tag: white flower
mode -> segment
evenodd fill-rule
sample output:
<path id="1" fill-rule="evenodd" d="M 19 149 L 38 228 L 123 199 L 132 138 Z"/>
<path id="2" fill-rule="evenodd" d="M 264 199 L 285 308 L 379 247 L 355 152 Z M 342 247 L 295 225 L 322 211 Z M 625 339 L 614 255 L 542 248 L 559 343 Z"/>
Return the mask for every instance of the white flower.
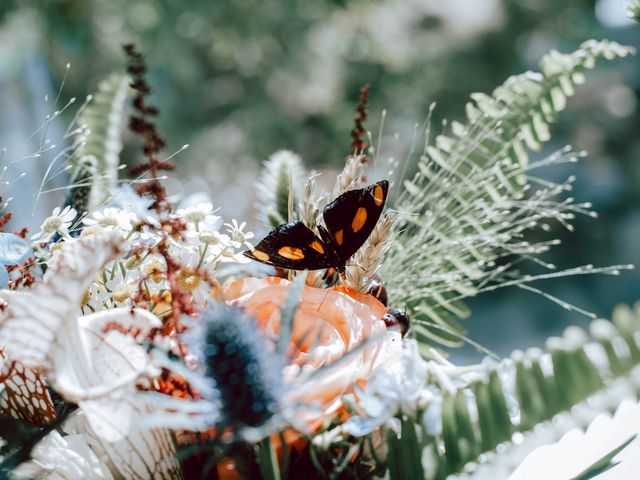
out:
<path id="1" fill-rule="evenodd" d="M 86 417 L 81 411 L 72 414 L 62 427 L 63 431 L 70 435 L 81 435 L 85 437 L 91 449 L 110 469 L 112 474 L 117 478 L 137 479 L 141 480 L 162 479 L 179 479 L 183 477 L 178 459 L 175 454 L 175 443 L 172 438 L 171 432 L 165 429 L 143 430 L 138 430 L 131 432 L 122 440 L 115 442 L 104 442 L 91 428 Z"/>
<path id="2" fill-rule="evenodd" d="M 231 247 L 227 247 L 221 250 L 220 254 L 215 257 L 215 262 L 226 263 L 247 263 L 251 261 L 249 259 L 241 253 L 243 252 L 238 252 Z"/>
<path id="3" fill-rule="evenodd" d="M 12 473 L 12 478 L 19 479 L 45 478 L 59 480 L 87 479 L 92 480 L 109 480 L 114 479 L 109 470 L 98 458 L 91 449 L 84 435 L 74 434 L 63 437 L 55 429 L 36 445 L 31 455 L 31 460 L 20 465 Z"/>
<path id="4" fill-rule="evenodd" d="M 76 210 L 68 206 L 61 211 L 60 207 L 57 207 L 53 210 L 52 215 L 45 219 L 40 228 L 41 231 L 31 237 L 32 240 L 38 240 L 41 242 L 47 242 L 56 233 L 64 237 L 69 236 L 69 228 L 71 225 L 77 214 Z"/>
<path id="5" fill-rule="evenodd" d="M 585 475 L 585 471 L 607 455 L 631 439 L 631 443 L 615 456 L 612 460 L 613 467 L 597 475 L 597 479 L 622 480 L 637 478 L 640 467 L 640 404 L 634 401 L 623 400 L 612 417 L 608 413 L 598 415 L 584 433 L 579 429 L 572 429 L 564 435 L 559 442 L 537 448 L 531 452 L 508 479 L 513 480 L 544 479 L 593 478 Z"/>
<path id="6" fill-rule="evenodd" d="M 198 233 L 198 238 L 201 243 L 205 245 L 212 246 L 217 246 L 223 248 L 231 245 L 231 240 L 228 235 L 222 234 L 216 231 L 206 231 Z"/>
<path id="7" fill-rule="evenodd" d="M 113 300 L 117 303 L 124 303 L 129 300 L 135 295 L 138 290 L 137 286 L 134 284 L 125 282 L 117 285 L 113 288 L 112 292 L 112 296 Z"/>
<path id="8" fill-rule="evenodd" d="M 231 224 L 225 223 L 227 230 L 231 235 L 232 239 L 235 244 L 234 246 L 237 248 L 244 246 L 249 249 L 253 251 L 253 245 L 248 241 L 255 236 L 252 232 L 245 232 L 243 231 L 246 226 L 246 222 L 238 223 L 236 219 L 233 219 Z"/>
<path id="9" fill-rule="evenodd" d="M 134 214 L 117 208 L 110 207 L 102 210 L 94 212 L 90 217 L 84 219 L 83 223 L 88 226 L 101 226 L 108 230 L 113 230 L 118 229 L 127 232 L 131 231 L 133 224 L 136 222 L 137 218 Z"/>
<path id="10" fill-rule="evenodd" d="M 77 317 L 83 297 L 96 273 L 122 252 L 123 242 L 118 234 L 112 232 L 101 236 L 93 236 L 62 242 L 58 256 L 50 265 L 42 282 L 38 282 L 28 293 L 10 298 L 9 305 L 0 316 L 0 344 L 11 359 L 43 372 L 55 390 L 68 400 L 77 404 L 84 413 L 93 431 L 102 439 L 112 442 L 121 440 L 135 429 L 167 426 L 166 421 L 176 426 L 193 425 L 192 413 L 200 404 L 168 397 L 159 399 L 147 392 L 140 392 L 135 388 L 139 381 L 154 378 L 161 371 L 146 348 L 136 342 L 137 338 L 144 339 L 162 323 L 153 313 L 143 309 L 126 307 L 110 309 L 89 315 Z"/>
<path id="11" fill-rule="evenodd" d="M 100 275 L 95 276 L 93 282 L 90 286 L 84 298 L 83 307 L 86 305 L 93 311 L 100 311 L 106 308 L 118 306 L 133 306 L 133 296 L 139 291 L 139 284 L 142 275 L 141 268 L 143 261 L 137 256 L 133 256 L 126 259 L 118 259 L 117 261 L 109 263 Z"/>
<path id="12" fill-rule="evenodd" d="M 109 205 L 111 207 L 115 207 L 135 214 L 138 218 L 148 220 L 156 213 L 151 210 L 150 209 L 152 202 L 150 198 L 141 196 L 133 189 L 131 185 L 123 185 L 112 191 L 112 199 Z"/>
<path id="13" fill-rule="evenodd" d="M 194 225 L 197 231 L 201 224 L 206 224 L 213 225 L 221 218 L 212 214 L 216 211 L 210 203 L 198 203 L 197 205 L 190 207 L 178 210 L 177 215 L 183 218 L 186 222 Z"/>
<path id="14" fill-rule="evenodd" d="M 366 389 L 360 395 L 359 405 L 364 412 L 365 416 L 352 416 L 342 427 L 343 431 L 355 436 L 364 436 L 392 418 L 399 410 L 408 414 L 415 412 L 424 402 L 424 398 L 429 366 L 427 362 L 421 358 L 417 342 L 413 339 L 401 340 L 400 332 L 389 332 L 386 343 L 386 349 L 379 367 L 374 372 L 367 385 Z"/>

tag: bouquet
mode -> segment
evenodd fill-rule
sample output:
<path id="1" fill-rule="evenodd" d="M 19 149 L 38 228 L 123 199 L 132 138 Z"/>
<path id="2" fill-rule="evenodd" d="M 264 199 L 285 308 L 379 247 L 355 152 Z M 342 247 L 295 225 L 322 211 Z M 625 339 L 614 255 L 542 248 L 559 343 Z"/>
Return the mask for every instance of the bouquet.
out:
<path id="1" fill-rule="evenodd" d="M 544 236 L 552 222 L 570 229 L 575 215 L 594 215 L 590 205 L 567 196 L 574 178 L 558 183 L 538 177 L 535 169 L 574 162 L 584 155 L 567 147 L 537 159 L 529 156 L 550 138 L 549 126 L 597 60 L 628 56 L 633 50 L 610 41 L 588 41 L 572 54 L 550 53 L 541 60 L 540 70 L 512 77 L 490 94 L 475 94 L 466 107 L 467 122 L 454 122 L 432 140 L 430 118 L 419 128 L 407 161 L 393 160 L 366 130 L 368 85 L 361 90 L 345 166 L 329 189 L 321 189 L 317 173 L 307 171 L 297 153 L 278 151 L 265 164 L 257 188 L 263 236 L 247 231 L 247 221 L 224 220 L 213 199 L 195 195 L 169 195 L 163 181 L 175 165 L 170 155 L 154 121 L 159 112 L 150 102 L 144 57 L 133 45 L 126 45 L 127 73 L 113 73 L 79 109 L 42 184 L 41 195 L 53 176 L 69 172 L 68 195 L 34 233 L 26 230 L 0 232 L 0 408 L 2 412 L 2 474 L 11 478 L 222 478 L 465 478 L 534 477 L 539 462 L 522 460 L 538 445 L 555 441 L 564 430 L 583 425 L 638 392 L 640 312 L 621 306 L 611 322 L 593 319 L 590 337 L 577 327 L 548 342 L 546 350 L 532 349 L 501 360 L 490 354 L 482 364 L 460 367 L 447 360 L 447 350 L 466 341 L 482 349 L 465 335 L 459 320 L 468 315 L 465 299 L 499 288 L 516 287 L 538 292 L 565 308 L 590 313 L 540 291 L 532 282 L 564 275 L 617 274 L 630 265 L 560 269 L 543 261 L 541 255 L 560 242 Z M 584 478 L 611 467 L 614 457 L 634 440 L 637 428 L 567 470 L 572 477 Z M 140 139 L 144 160 L 124 171 L 119 162 L 124 124 Z M 521 275 L 516 267 L 528 260 L 546 269 L 538 276 Z M 45 120 L 41 152 L 53 149 L 45 130 L 73 101 Z M 11 201 L 3 197 L 1 227 L 11 219 Z M 571 422 L 570 409 L 582 408 L 579 422 Z M 615 415 L 637 415 L 637 405 Z"/>

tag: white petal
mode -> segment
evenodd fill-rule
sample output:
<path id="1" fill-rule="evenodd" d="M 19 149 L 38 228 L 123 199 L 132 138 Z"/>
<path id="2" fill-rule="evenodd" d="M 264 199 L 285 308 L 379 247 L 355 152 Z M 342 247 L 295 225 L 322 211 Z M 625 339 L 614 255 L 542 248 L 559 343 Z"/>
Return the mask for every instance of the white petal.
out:
<path id="1" fill-rule="evenodd" d="M 104 235 L 88 237 L 63 243 L 60 252 L 51 263 L 44 281 L 36 284 L 31 291 L 33 295 L 27 300 L 23 297 L 16 297 L 10 304 L 0 322 L 0 345 L 4 346 L 9 356 L 29 367 L 39 367 L 46 370 L 52 366 L 45 361 L 55 337 L 65 334 L 64 322 L 75 322 L 76 316 L 82 297 L 97 271 L 120 252 L 120 241 L 117 236 Z"/>

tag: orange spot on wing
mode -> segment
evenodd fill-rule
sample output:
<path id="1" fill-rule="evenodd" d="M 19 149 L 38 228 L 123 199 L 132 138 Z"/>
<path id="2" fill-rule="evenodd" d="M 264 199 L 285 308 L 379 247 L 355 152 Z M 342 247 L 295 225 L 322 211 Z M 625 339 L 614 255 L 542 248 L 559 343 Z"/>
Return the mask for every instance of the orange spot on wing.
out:
<path id="1" fill-rule="evenodd" d="M 353 219 L 351 226 L 352 226 L 352 230 L 356 233 L 365 225 L 367 218 L 367 212 L 366 208 L 360 207 L 357 211 Z"/>
<path id="2" fill-rule="evenodd" d="M 252 253 L 253 257 L 257 259 L 257 260 L 264 261 L 264 262 L 269 261 L 270 257 L 269 255 L 262 251 L 258 250 L 254 250 Z"/>
<path id="3" fill-rule="evenodd" d="M 278 252 L 279 255 L 290 260 L 300 260 L 304 258 L 304 254 L 301 249 L 295 247 L 285 246 L 279 249 Z"/>
<path id="4" fill-rule="evenodd" d="M 326 252 L 325 251 L 322 244 L 319 241 L 315 240 L 310 244 L 311 248 L 312 248 L 321 254 L 323 254 Z"/>
<path id="5" fill-rule="evenodd" d="M 376 206 L 380 206 L 382 205 L 384 201 L 384 197 L 385 197 L 383 188 L 379 185 L 376 185 L 373 195 L 374 197 L 374 201 Z"/>
<path id="6" fill-rule="evenodd" d="M 343 241 L 343 229 L 339 230 L 335 233 L 335 239 L 338 245 L 342 245 Z"/>

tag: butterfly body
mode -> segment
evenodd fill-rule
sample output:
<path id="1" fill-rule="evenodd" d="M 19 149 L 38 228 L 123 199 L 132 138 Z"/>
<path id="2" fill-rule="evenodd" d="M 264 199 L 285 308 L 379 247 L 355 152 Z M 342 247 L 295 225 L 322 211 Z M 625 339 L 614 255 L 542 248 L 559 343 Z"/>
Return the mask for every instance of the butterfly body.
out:
<path id="1" fill-rule="evenodd" d="M 275 228 L 253 250 L 243 253 L 248 257 L 273 266 L 296 270 L 313 270 L 335 268 L 339 273 L 343 273 L 347 262 L 356 251 L 361 247 L 371 234 L 384 208 L 388 190 L 388 182 L 384 180 L 365 188 L 345 192 L 327 205 L 323 211 L 324 226 L 318 225 L 319 237 L 301 221 L 288 222 Z"/>

